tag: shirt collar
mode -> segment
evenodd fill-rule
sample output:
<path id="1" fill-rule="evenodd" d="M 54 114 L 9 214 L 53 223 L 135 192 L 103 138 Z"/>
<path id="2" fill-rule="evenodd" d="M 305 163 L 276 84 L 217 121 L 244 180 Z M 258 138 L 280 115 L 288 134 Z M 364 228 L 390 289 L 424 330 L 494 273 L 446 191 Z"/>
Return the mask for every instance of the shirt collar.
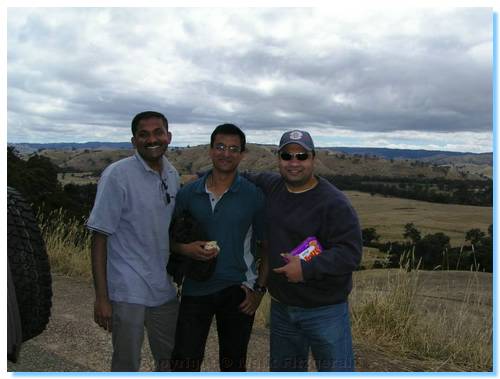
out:
<path id="1" fill-rule="evenodd" d="M 212 172 L 212 170 L 209 170 L 199 179 L 196 188 L 196 192 L 201 193 L 206 193 L 205 188 L 205 184 L 208 177 Z M 233 182 L 227 191 L 228 192 L 238 192 L 241 185 L 241 177 L 237 171 L 235 178 Z"/>
<path id="2" fill-rule="evenodd" d="M 136 150 L 135 154 L 136 159 L 140 162 L 145 170 L 148 171 L 155 173 L 159 173 L 158 172 L 152 169 L 145 161 Z M 166 176 L 169 170 L 169 163 L 166 157 L 162 155 L 162 177 Z"/>

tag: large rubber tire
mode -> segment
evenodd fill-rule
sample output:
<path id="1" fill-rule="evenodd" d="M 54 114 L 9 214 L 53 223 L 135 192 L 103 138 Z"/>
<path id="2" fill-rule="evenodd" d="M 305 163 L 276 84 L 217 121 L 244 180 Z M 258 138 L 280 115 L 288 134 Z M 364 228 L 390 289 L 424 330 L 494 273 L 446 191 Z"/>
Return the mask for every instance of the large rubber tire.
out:
<path id="1" fill-rule="evenodd" d="M 14 285 L 20 316 L 23 342 L 40 334 L 45 328 L 49 320 L 52 301 L 52 282 L 49 262 L 44 243 L 32 209 L 17 191 L 8 186 L 8 222 L 7 226 L 8 254 L 8 259 Z"/>

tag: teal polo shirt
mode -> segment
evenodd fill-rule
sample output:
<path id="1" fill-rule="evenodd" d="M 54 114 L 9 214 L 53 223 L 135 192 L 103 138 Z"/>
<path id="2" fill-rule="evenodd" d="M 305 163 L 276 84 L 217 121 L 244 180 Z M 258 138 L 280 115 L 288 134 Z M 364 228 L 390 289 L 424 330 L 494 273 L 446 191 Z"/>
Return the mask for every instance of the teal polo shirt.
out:
<path id="1" fill-rule="evenodd" d="M 231 186 L 222 196 L 213 207 L 205 185 L 209 172 L 202 177 L 184 186 L 177 194 L 175 213 L 179 213 L 187 209 L 204 230 L 208 240 L 216 240 L 220 249 L 214 274 L 209 280 L 201 282 L 186 278 L 182 287 L 182 294 L 189 296 L 201 296 L 211 294 L 233 285 L 245 284 L 251 288 L 257 276 L 255 263 L 256 253 L 256 241 L 264 240 L 264 196 L 262 191 L 246 179 L 237 174 Z"/>

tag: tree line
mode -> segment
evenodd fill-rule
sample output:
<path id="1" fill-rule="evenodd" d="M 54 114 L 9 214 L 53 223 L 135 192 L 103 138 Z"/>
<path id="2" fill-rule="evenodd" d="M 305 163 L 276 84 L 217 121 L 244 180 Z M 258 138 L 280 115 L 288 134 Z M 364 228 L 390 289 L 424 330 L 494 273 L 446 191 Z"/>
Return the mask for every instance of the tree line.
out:
<path id="1" fill-rule="evenodd" d="M 404 198 L 439 203 L 484 206 L 493 206 L 493 182 L 491 179 L 477 180 L 456 180 L 440 178 L 398 178 L 375 176 L 347 175 L 330 175 L 324 177 L 341 190 L 353 190 L 386 196 Z"/>
<path id="2" fill-rule="evenodd" d="M 441 232 L 423 235 L 413 223 L 407 223 L 404 227 L 403 237 L 406 241 L 379 242 L 380 237 L 375 228 L 366 228 L 362 230 L 364 246 L 377 248 L 386 255 L 385 259 L 376 261 L 373 268 L 395 268 L 403 266 L 409 263 L 408 267 L 415 267 L 418 262 L 421 269 L 434 270 L 438 269 L 445 270 L 469 270 L 493 272 L 493 225 L 491 224 L 486 233 L 477 228 L 471 229 L 465 233 L 465 244 L 461 247 L 450 247 L 450 237 Z"/>
<path id="3" fill-rule="evenodd" d="M 90 213 L 96 193 L 96 184 L 80 185 L 68 184 L 63 187 L 58 180 L 57 175 L 60 170 L 49 158 L 38 155 L 31 156 L 27 161 L 20 158 L 16 150 L 12 147 L 7 147 L 7 185 L 16 189 L 20 192 L 29 203 L 31 203 L 36 212 L 40 213 L 45 217 L 49 217 L 52 212 L 60 209 L 64 209 L 66 217 L 83 221 Z"/>

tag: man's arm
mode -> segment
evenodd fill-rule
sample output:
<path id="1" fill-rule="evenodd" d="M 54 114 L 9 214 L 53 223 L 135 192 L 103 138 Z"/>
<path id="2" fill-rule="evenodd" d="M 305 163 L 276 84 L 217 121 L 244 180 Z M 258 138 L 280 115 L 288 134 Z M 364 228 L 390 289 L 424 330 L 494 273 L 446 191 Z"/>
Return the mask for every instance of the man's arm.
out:
<path id="1" fill-rule="evenodd" d="M 265 288 L 267 285 L 268 272 L 269 268 L 268 257 L 268 245 L 266 241 L 259 241 L 257 246 L 258 250 L 258 254 L 260 258 L 259 262 L 258 273 L 258 277 L 255 284 L 259 287 Z M 250 289 L 245 285 L 241 285 L 241 288 L 245 291 L 246 295 L 245 299 L 240 305 L 240 311 L 244 313 L 249 315 L 253 315 L 256 311 L 259 306 L 262 299 L 264 295 L 264 292 L 253 290 L 255 289 Z"/>
<path id="2" fill-rule="evenodd" d="M 331 209 L 323 224 L 330 226 L 327 239 L 325 244 L 327 247 L 322 253 L 316 256 L 309 262 L 301 260 L 302 275 L 304 280 L 321 280 L 324 275 L 345 275 L 351 273 L 357 269 L 360 263 L 362 255 L 362 240 L 361 231 L 358 218 L 354 210 L 350 204 L 344 204 L 344 206 Z"/>
<path id="3" fill-rule="evenodd" d="M 259 173 L 249 171 L 240 172 L 240 175 L 257 186 L 266 194 L 270 192 L 274 185 L 279 182 L 280 176 L 277 172 L 257 172 Z"/>
<path id="4" fill-rule="evenodd" d="M 268 241 L 260 241 L 259 245 L 259 253 L 260 259 L 258 273 L 258 277 L 256 282 L 259 287 L 267 287 L 267 283 L 269 271 L 269 260 Z"/>
<path id="5" fill-rule="evenodd" d="M 94 305 L 94 321 L 105 330 L 112 331 L 112 307 L 108 296 L 107 277 L 106 271 L 107 263 L 107 235 L 94 231 L 92 235 L 91 255 L 92 269 L 96 299 Z"/>

